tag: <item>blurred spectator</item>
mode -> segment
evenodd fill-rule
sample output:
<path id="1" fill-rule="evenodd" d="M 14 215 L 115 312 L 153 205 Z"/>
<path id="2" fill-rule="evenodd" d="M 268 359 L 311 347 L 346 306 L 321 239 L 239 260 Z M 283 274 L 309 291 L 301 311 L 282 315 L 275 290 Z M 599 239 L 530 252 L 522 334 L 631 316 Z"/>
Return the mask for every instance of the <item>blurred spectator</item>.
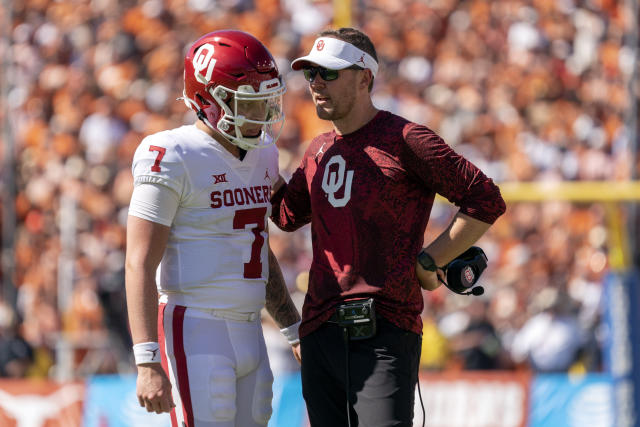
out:
<path id="1" fill-rule="evenodd" d="M 489 318 L 489 302 L 483 299 L 475 298 L 466 308 L 466 319 L 464 319 L 465 326 L 461 331 L 450 338 L 449 343 L 450 350 L 461 360 L 463 369 L 470 370 L 487 370 L 502 369 L 507 367 L 506 358 L 503 351 L 501 342 Z"/>
<path id="2" fill-rule="evenodd" d="M 577 361 L 581 351 L 585 348 L 587 341 L 585 332 L 581 327 L 575 315 L 574 306 L 568 295 L 554 288 L 546 288 L 536 296 L 533 307 L 539 311 L 530 318 L 516 334 L 512 343 L 511 352 L 513 359 L 516 363 L 529 363 L 534 371 L 543 373 L 566 372 Z"/>
<path id="3" fill-rule="evenodd" d="M 18 324 L 15 313 L 11 307 L 3 301 L 0 300 L 0 377 L 19 378 L 25 377 L 29 369 L 33 362 L 33 349 L 18 333 Z"/>

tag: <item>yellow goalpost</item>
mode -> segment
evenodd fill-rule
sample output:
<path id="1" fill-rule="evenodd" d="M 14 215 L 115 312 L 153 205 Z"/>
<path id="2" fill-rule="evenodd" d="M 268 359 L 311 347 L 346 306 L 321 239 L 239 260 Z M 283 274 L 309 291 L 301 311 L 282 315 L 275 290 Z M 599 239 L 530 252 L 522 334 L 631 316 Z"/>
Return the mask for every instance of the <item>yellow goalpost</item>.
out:
<path id="1" fill-rule="evenodd" d="M 507 201 L 544 201 L 559 200 L 575 202 L 611 202 L 634 201 L 640 200 L 640 181 L 563 181 L 553 182 L 538 181 L 534 182 L 506 182 L 499 184 L 503 198 Z"/>
<path id="2" fill-rule="evenodd" d="M 564 181 L 552 182 L 538 181 L 536 182 L 505 182 L 499 184 L 502 195 L 507 203 L 520 202 L 534 202 L 563 201 L 577 203 L 602 203 L 605 209 L 608 232 L 609 260 L 611 268 L 616 271 L 622 271 L 630 267 L 631 259 L 631 247 L 625 217 L 620 205 L 621 202 L 635 202 L 640 201 L 640 181 Z"/>

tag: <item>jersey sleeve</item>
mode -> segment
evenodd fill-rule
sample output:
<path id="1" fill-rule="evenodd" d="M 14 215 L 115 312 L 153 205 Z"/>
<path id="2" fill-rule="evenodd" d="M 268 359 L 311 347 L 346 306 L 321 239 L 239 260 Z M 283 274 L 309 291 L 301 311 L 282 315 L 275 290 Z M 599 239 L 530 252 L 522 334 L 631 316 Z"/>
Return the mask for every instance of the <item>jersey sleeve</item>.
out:
<path id="1" fill-rule="evenodd" d="M 186 172 L 182 158 L 175 145 L 169 138 L 160 134 L 154 134 L 143 139 L 135 153 L 132 166 L 132 170 L 134 181 L 134 186 L 145 183 L 162 185 L 169 188 L 175 192 L 180 196 L 184 193 L 185 187 L 188 181 Z"/>
<path id="2" fill-rule="evenodd" d="M 143 183 L 134 187 L 128 212 L 129 214 L 143 219 L 170 227 L 176 214 L 179 204 L 179 198 L 177 193 L 165 186 L 157 184 Z"/>
<path id="3" fill-rule="evenodd" d="M 491 224 L 505 211 L 506 206 L 499 189 L 484 173 L 468 160 L 458 154 L 435 133 L 427 127 L 409 123 L 405 128 L 404 133 L 406 150 L 403 154 L 407 169 L 429 188 L 441 195 L 460 208 L 461 212 L 478 220 Z"/>

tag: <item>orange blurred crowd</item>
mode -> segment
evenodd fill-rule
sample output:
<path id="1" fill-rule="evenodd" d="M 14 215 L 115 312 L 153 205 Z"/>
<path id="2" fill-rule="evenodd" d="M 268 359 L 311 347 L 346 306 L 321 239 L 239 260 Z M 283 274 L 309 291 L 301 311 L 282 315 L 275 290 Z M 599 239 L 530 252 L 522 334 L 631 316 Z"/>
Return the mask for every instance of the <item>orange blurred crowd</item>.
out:
<path id="1" fill-rule="evenodd" d="M 11 130 L 16 142 L 16 213 L 14 281 L 18 297 L 15 311 L 9 302 L 0 303 L 0 347 L 17 348 L 16 352 L 0 350 L 0 376 L 48 376 L 57 368 L 57 351 L 61 337 L 73 345 L 77 374 L 124 372 L 132 366 L 124 293 L 125 222 L 132 188 L 131 161 L 136 145 L 148 134 L 195 121 L 195 115 L 176 99 L 182 95 L 183 55 L 187 46 L 202 34 L 222 28 L 239 28 L 260 38 L 275 56 L 288 88 L 284 101 L 287 122 L 279 141 L 281 174 L 287 179 L 296 168 L 310 139 L 331 127 L 317 118 L 302 75 L 290 70 L 290 60 L 307 53 L 317 33 L 333 24 L 332 0 L 83 0 L 28 0 L 12 3 L 11 28 L 5 30 L 10 46 L 7 98 L 1 100 L 10 112 Z M 632 75 L 633 49 L 624 45 L 635 21 L 623 3 L 610 0 L 401 1 L 367 0 L 354 2 L 353 24 L 369 35 L 377 48 L 381 71 L 374 84 L 374 105 L 428 126 L 496 181 L 629 180 L 634 168 L 627 115 L 630 110 L 629 81 Z M 479 243 L 489 257 L 489 267 L 482 279 L 487 293 L 477 300 L 452 294 L 443 288 L 425 295 L 422 367 L 426 369 L 533 369 L 542 371 L 601 370 L 600 306 L 603 278 L 609 270 L 607 212 L 602 204 L 540 203 L 509 203 L 506 213 Z M 271 245 L 278 257 L 294 299 L 300 303 L 311 259 L 309 228 L 288 235 L 271 226 Z M 540 360 L 535 353 L 535 334 L 545 327 L 558 328 L 565 340 L 555 351 L 574 355 L 563 358 L 552 349 Z M 432 240 L 448 223 L 456 209 L 445 203 L 436 204 L 424 241 Z M 68 299 L 61 298 L 60 291 L 68 281 L 71 291 Z M 284 339 L 272 336 L 273 346 L 280 346 Z"/>

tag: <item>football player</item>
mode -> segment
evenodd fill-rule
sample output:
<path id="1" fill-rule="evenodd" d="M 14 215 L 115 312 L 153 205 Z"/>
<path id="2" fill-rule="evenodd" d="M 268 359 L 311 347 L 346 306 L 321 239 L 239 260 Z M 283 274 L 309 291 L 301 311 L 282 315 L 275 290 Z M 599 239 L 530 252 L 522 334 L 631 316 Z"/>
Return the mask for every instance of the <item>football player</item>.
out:
<path id="1" fill-rule="evenodd" d="M 278 178 L 278 153 L 274 144 L 284 121 L 282 98 L 285 87 L 273 57 L 262 43 L 248 33 L 225 30 L 206 34 L 192 45 L 185 57 L 183 101 L 198 115 L 196 123 L 144 137 L 135 154 L 132 167 L 134 184 L 127 225 L 126 282 L 129 317 L 138 372 L 137 393 L 140 405 L 155 413 L 170 412 L 173 426 L 264 426 L 270 419 L 273 377 L 269 365 L 260 320 L 260 309 L 265 306 L 291 344 L 295 357 L 299 355 L 297 329 L 300 317 L 288 294 L 279 266 L 269 247 L 267 229 L 272 181 Z"/>

